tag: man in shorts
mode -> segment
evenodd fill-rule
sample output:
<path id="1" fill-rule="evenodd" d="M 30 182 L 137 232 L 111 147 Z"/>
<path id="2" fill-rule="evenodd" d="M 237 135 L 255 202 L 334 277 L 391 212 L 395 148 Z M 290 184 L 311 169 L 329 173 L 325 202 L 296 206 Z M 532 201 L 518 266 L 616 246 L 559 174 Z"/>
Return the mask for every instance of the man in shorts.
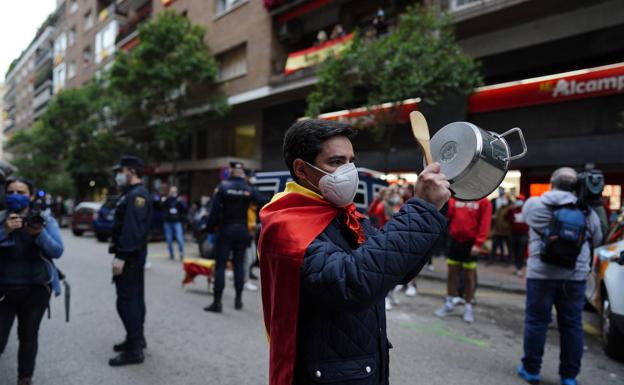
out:
<path id="1" fill-rule="evenodd" d="M 476 283 L 476 277 L 477 257 L 489 233 L 491 222 L 491 203 L 485 198 L 478 201 L 459 201 L 452 198 L 449 202 L 447 216 L 449 220 L 449 226 L 450 246 L 447 260 L 448 268 L 447 295 L 444 306 L 434 312 L 436 316 L 445 317 L 454 311 L 454 298 L 458 296 L 459 277 L 463 269 L 465 301 L 463 320 L 468 323 L 474 322 L 472 307 L 473 296 Z"/>

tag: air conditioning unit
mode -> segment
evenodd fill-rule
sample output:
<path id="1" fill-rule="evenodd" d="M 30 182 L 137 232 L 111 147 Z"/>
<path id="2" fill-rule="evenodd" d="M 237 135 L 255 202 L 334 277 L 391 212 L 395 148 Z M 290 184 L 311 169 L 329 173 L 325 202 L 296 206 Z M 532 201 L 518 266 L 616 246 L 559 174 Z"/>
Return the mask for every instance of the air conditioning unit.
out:
<path id="1" fill-rule="evenodd" d="M 291 44 L 297 42 L 301 38 L 302 34 L 302 30 L 300 22 L 293 20 L 288 22 L 280 24 L 278 30 L 278 38 L 280 42 L 287 43 Z"/>

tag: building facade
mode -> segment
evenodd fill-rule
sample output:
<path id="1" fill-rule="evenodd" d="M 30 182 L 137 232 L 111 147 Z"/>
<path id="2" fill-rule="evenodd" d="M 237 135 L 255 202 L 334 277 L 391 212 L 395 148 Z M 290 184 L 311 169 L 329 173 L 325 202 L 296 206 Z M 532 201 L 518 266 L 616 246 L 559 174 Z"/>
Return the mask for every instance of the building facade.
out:
<path id="1" fill-rule="evenodd" d="M 211 194 L 229 160 L 241 160 L 249 169 L 268 171 L 285 170 L 281 154 L 282 135 L 294 121 L 304 115 L 307 96 L 316 84 L 315 67 L 327 57 L 347 47 L 355 29 L 374 36 L 391 32 L 401 12 L 410 4 L 421 3 L 449 12 L 453 18 L 458 43 L 467 54 L 479 60 L 486 85 L 469 98 L 447 100 L 431 109 L 410 101 L 412 108 L 420 108 L 427 117 L 432 133 L 451 121 L 468 120 L 488 130 L 500 132 L 519 125 L 524 131 L 529 149 L 526 157 L 512 164 L 511 179 L 505 182 L 517 192 L 536 192 L 555 168 L 565 165 L 581 168 L 590 164 L 605 171 L 610 194 L 616 194 L 614 209 L 620 205 L 624 162 L 614 147 L 623 142 L 622 119 L 624 86 L 620 87 L 620 63 L 624 63 L 624 3 L 618 0 L 598 0 L 586 2 L 523 0 L 259 0 L 65 0 L 58 3 L 59 20 L 50 34 L 53 44 L 53 91 L 80 86 L 109 66 L 116 50 L 130 50 L 139 43 L 137 33 L 138 26 L 168 9 L 186 15 L 192 22 L 207 27 L 206 42 L 219 64 L 219 84 L 227 94 L 232 110 L 226 117 L 208 122 L 199 120 L 178 165 L 182 190 L 194 198 Z M 420 155 L 407 122 L 399 120 L 388 147 L 382 147 L 365 132 L 356 139 L 359 166 L 387 172 L 404 173 L 414 172 L 421 168 Z M 25 127 L 32 123 L 33 117 L 26 117 L 22 106 L 30 102 L 30 111 L 36 93 L 34 85 L 27 91 L 21 86 L 34 67 L 24 56 L 10 74 L 5 99 L 8 127 Z M 165 181 L 172 173 L 172 164 L 158 164 L 150 169 L 155 180 Z M 553 95 L 560 83 L 559 93 L 577 93 L 572 97 L 557 97 L 554 101 L 541 98 L 546 93 Z M 607 78 L 608 92 L 596 91 L 604 69 L 609 70 Z M 495 100 L 517 100 L 513 103 L 491 105 L 491 90 L 496 90 Z M 521 85 L 534 84 L 537 91 L 525 92 Z M 576 78 L 584 73 L 597 74 L 598 78 Z M 199 115 L 206 111 L 200 107 L 188 112 Z M 339 115 L 329 113 L 328 118 L 341 119 Z"/>

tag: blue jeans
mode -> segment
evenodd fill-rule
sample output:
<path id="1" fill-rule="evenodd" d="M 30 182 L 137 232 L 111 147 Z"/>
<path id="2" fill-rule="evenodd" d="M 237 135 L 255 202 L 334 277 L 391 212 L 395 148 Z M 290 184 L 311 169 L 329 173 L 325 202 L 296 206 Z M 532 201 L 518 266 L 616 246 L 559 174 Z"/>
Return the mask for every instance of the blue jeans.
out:
<path id="1" fill-rule="evenodd" d="M 184 238 L 183 227 L 182 222 L 170 222 L 164 221 L 164 231 L 170 258 L 170 259 L 174 259 L 173 240 L 173 236 L 175 239 L 178 244 L 181 260 L 184 255 Z"/>
<path id="2" fill-rule="evenodd" d="M 524 340 L 524 354 L 522 361 L 525 369 L 532 374 L 538 374 L 540 371 L 548 326 L 551 320 L 551 311 L 554 304 L 557 313 L 557 319 L 560 338 L 560 356 L 559 375 L 563 378 L 576 378 L 580 370 L 583 351 L 583 342 L 582 315 L 584 304 L 585 281 L 527 279 L 527 289 L 525 315 Z"/>

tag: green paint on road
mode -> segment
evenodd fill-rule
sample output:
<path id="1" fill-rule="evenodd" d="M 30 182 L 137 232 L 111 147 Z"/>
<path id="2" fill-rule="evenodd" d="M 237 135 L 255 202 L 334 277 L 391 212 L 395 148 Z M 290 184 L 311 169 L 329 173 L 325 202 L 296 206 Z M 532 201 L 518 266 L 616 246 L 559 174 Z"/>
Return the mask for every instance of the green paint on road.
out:
<path id="1" fill-rule="evenodd" d="M 473 345 L 478 347 L 485 348 L 489 348 L 489 342 L 464 336 L 455 333 L 451 331 L 444 327 L 442 323 L 433 324 L 420 324 L 409 322 L 404 322 L 399 325 L 405 328 L 412 329 L 428 333 L 434 335 L 443 337 L 447 337 L 451 339 L 459 342 Z"/>

